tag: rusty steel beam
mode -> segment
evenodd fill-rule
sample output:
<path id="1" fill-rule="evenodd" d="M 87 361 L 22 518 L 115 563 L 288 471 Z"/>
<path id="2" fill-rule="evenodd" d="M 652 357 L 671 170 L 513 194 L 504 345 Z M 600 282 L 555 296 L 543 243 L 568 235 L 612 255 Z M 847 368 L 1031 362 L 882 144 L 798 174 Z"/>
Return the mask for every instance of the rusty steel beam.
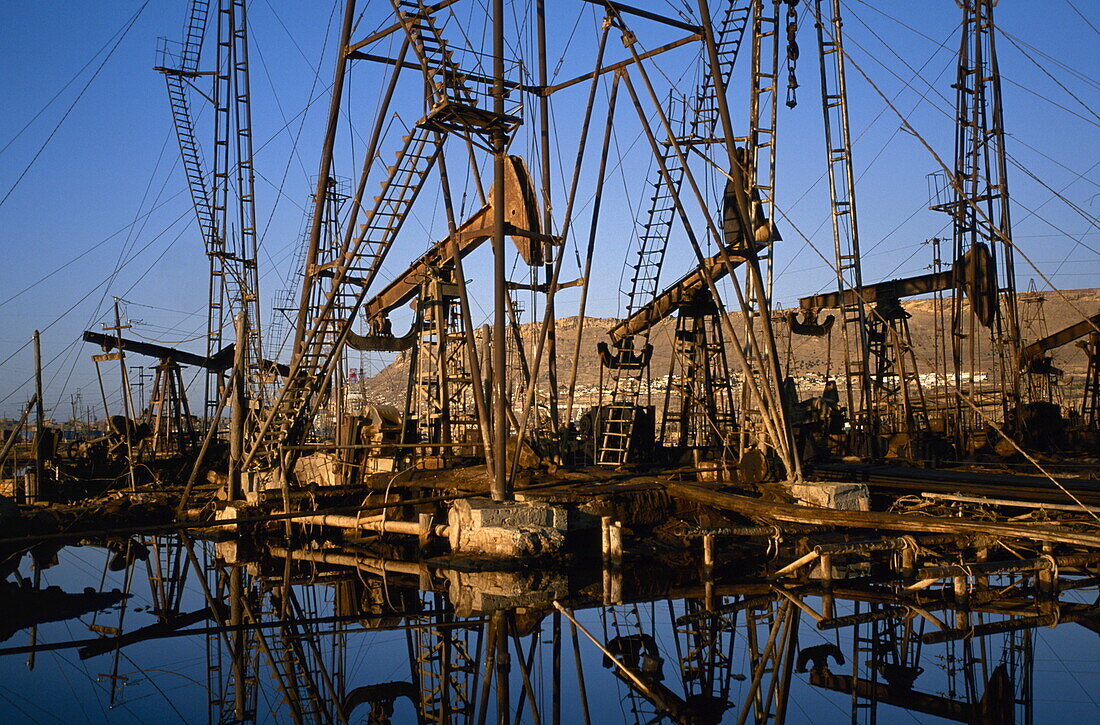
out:
<path id="1" fill-rule="evenodd" d="M 351 60 L 363 60 L 393 66 L 402 69 L 420 72 L 423 68 L 417 63 L 403 61 L 393 58 L 371 54 L 360 51 L 353 51 L 348 53 L 347 58 Z M 537 95 L 542 93 L 540 87 L 527 85 L 513 81 L 504 81 L 505 88 L 519 90 Z M 471 72 L 464 72 L 465 77 L 469 80 L 488 85 L 494 82 L 491 77 Z"/>
<path id="2" fill-rule="evenodd" d="M 953 289 L 955 277 L 954 271 L 942 271 L 905 278 L 901 278 L 864 286 L 859 289 L 859 295 L 865 303 L 874 303 L 880 300 L 894 300 Z M 819 309 L 831 309 L 856 304 L 856 290 L 845 290 L 843 298 L 839 292 L 830 292 L 799 298 L 799 305 L 802 310 Z"/>
<path id="3" fill-rule="evenodd" d="M 493 205 L 488 203 L 463 223 L 451 234 L 435 244 L 371 299 L 362 305 L 361 314 L 369 321 L 377 320 L 415 297 L 421 284 L 430 278 L 431 270 L 448 270 L 454 267 L 456 258 L 464 258 L 493 236 Z M 507 230 L 525 258 L 530 255 L 541 237 L 536 195 L 523 161 L 519 157 L 511 156 L 505 166 L 504 209 L 509 226 Z"/>
<path id="4" fill-rule="evenodd" d="M 232 366 L 233 352 L 232 344 L 210 357 L 191 353 L 157 344 L 120 338 L 115 335 L 108 335 L 91 331 L 84 331 L 82 341 L 100 345 L 105 352 L 119 347 L 126 351 L 154 358 L 171 360 L 178 363 L 213 370 L 224 370 Z"/>
<path id="5" fill-rule="evenodd" d="M 235 345 L 231 343 L 210 357 L 200 355 L 153 343 L 138 341 L 86 330 L 83 334 L 83 341 L 100 345 L 105 352 L 119 347 L 125 351 L 163 360 L 169 360 L 180 364 L 194 366 L 213 371 L 223 371 L 232 367 L 233 363 Z M 288 366 L 264 359 L 264 365 L 285 377 L 289 372 Z"/>
<path id="6" fill-rule="evenodd" d="M 695 33 L 702 33 L 701 25 L 692 24 L 619 2 L 612 0 L 584 0 L 584 2 L 615 10 L 620 13 L 637 16 L 673 27 Z"/>
<path id="7" fill-rule="evenodd" d="M 1089 318 L 1082 320 L 1032 343 L 1021 350 L 1021 364 L 1025 365 L 1046 352 L 1066 345 L 1088 334 L 1100 325 L 1100 312 Z"/>
<path id="8" fill-rule="evenodd" d="M 738 239 L 734 244 L 704 260 L 703 264 L 683 276 L 667 288 L 651 302 L 612 328 L 608 334 L 613 344 L 617 344 L 626 338 L 646 331 L 667 317 L 680 306 L 690 303 L 696 294 L 707 287 L 707 276 L 715 283 L 724 278 L 744 262 L 744 243 Z M 729 264 L 722 258 L 728 256 Z"/>
<path id="9" fill-rule="evenodd" d="M 595 70 L 548 87 L 541 89 L 541 94 L 550 95 L 571 86 L 589 79 L 603 75 L 609 72 L 614 72 L 635 64 L 634 58 L 621 61 L 600 67 Z M 637 55 L 638 61 L 643 60 L 691 43 L 699 41 L 701 37 L 699 33 L 695 33 Z"/>
<path id="10" fill-rule="evenodd" d="M 910 689 L 904 690 L 893 690 L 888 684 L 845 675 L 837 675 L 825 670 L 815 670 L 810 673 L 810 684 L 816 687 L 897 706 L 909 710 L 932 715 L 956 722 L 968 723 L 973 721 L 975 708 L 972 704 Z"/>

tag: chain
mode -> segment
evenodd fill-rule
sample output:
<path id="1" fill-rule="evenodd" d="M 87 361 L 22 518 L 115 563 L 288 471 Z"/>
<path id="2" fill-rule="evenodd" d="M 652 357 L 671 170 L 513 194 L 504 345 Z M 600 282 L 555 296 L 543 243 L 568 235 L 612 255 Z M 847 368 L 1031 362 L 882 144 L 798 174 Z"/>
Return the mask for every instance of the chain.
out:
<path id="1" fill-rule="evenodd" d="M 798 17 L 796 8 L 800 0 L 785 0 L 787 6 L 786 17 L 786 29 L 787 37 L 786 56 L 788 76 L 786 106 L 793 109 L 797 104 L 797 92 L 798 84 L 796 74 L 799 49 L 797 42 Z"/>

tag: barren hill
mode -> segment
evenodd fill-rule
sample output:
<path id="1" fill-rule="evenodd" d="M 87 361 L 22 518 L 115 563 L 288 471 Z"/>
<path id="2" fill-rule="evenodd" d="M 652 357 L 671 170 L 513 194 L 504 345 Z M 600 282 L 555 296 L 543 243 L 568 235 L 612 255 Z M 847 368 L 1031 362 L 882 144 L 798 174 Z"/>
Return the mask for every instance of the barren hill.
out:
<path id="1" fill-rule="evenodd" d="M 1079 321 L 1082 313 L 1087 316 L 1100 312 L 1100 289 L 1078 289 L 1053 292 L 1022 294 L 1018 298 L 1024 344 Z M 786 311 L 776 312 L 776 332 L 781 365 L 785 372 L 810 384 L 827 374 L 838 375 L 842 367 L 842 337 L 838 322 L 830 336 L 821 338 L 792 335 L 785 321 Z M 589 318 L 585 320 L 576 378 L 578 404 L 593 402 L 600 388 L 601 370 L 596 348 L 598 342 L 607 340 L 606 333 L 617 321 L 609 318 Z M 931 299 L 906 300 L 904 307 L 911 317 L 908 321 L 918 364 L 935 358 L 934 332 L 936 328 L 937 302 Z M 362 381 L 364 400 L 399 405 L 403 400 L 407 383 L 408 353 L 401 353 L 395 362 L 373 377 Z M 558 386 L 564 396 L 568 387 L 579 320 L 572 317 L 559 320 L 557 327 L 557 350 Z M 654 347 L 650 373 L 655 380 L 669 374 L 675 319 L 666 319 L 653 329 L 650 340 Z M 1068 384 L 1080 379 L 1088 365 L 1083 351 L 1071 344 L 1054 352 L 1054 364 L 1065 372 L 1064 382 Z M 537 344 L 539 323 L 529 322 L 520 326 L 530 364 Z M 509 336 L 509 365 L 515 372 L 523 368 L 515 350 L 514 336 Z M 731 318 L 739 334 L 743 326 L 740 313 L 731 313 Z M 944 316 L 950 317 L 950 302 L 949 298 L 939 305 Z M 543 364 L 542 384 L 547 386 L 547 378 Z M 825 310 L 822 317 L 836 312 Z"/>

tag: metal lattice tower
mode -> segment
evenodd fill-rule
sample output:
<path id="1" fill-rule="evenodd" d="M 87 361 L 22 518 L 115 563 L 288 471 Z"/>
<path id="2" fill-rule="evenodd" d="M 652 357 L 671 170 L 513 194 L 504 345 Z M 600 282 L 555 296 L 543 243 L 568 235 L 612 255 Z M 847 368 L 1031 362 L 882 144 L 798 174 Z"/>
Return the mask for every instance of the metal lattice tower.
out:
<path id="1" fill-rule="evenodd" d="M 711 697 L 723 702 L 729 702 L 733 670 L 733 656 L 736 639 L 738 609 L 734 608 L 727 612 L 724 598 L 720 598 L 714 611 L 707 610 L 705 601 L 698 599 L 684 599 L 685 613 L 674 621 L 674 629 L 682 679 L 686 695 L 690 697 Z"/>
<path id="2" fill-rule="evenodd" d="M 210 267 L 206 345 L 207 357 L 211 357 L 225 346 L 227 328 L 231 331 L 236 314 L 244 312 L 249 322 L 247 337 L 250 388 L 252 397 L 262 397 L 260 315 L 256 253 L 257 249 L 250 86 L 249 81 L 247 8 L 244 0 L 219 0 L 216 9 L 215 57 L 212 70 L 199 70 L 211 9 L 210 0 L 191 0 L 183 38 L 176 53 L 169 53 L 167 42 L 162 42 L 161 61 L 157 68 L 165 77 L 181 156 Z M 203 150 L 192 114 L 190 88 L 203 76 L 213 76 L 213 90 L 207 97 L 213 100 L 214 124 L 211 173 L 206 174 Z M 208 370 L 206 388 L 206 416 L 212 419 L 224 384 L 222 373 Z"/>
<path id="3" fill-rule="evenodd" d="M 831 206 L 831 215 L 838 291 L 842 299 L 841 309 L 846 392 L 849 416 L 857 432 L 873 444 L 877 427 L 877 415 L 873 407 L 872 374 L 870 367 L 871 336 L 868 327 L 868 314 L 860 290 L 863 284 L 862 277 L 854 177 L 848 114 L 840 0 L 831 0 L 829 8 L 824 10 L 822 0 L 815 0 L 814 9 L 819 50 L 822 103 Z"/>
<path id="4" fill-rule="evenodd" d="M 667 395 L 662 427 L 668 433 L 667 424 L 675 424 L 677 435 L 670 440 L 664 435 L 667 443 L 697 450 L 714 449 L 723 457 L 736 425 L 733 393 L 722 326 L 718 318 L 720 312 L 706 291 L 701 298 L 678 315 L 674 338 L 673 373 L 668 384 L 668 392 L 678 392 L 675 402 L 671 395 Z"/>
<path id="5" fill-rule="evenodd" d="M 1005 417 L 1021 397 L 1020 379 L 1016 369 L 1020 344 L 1019 321 L 1017 312 L 1009 190 L 1007 182 L 1002 105 L 993 16 L 994 0 L 959 0 L 963 12 L 956 81 L 956 120 L 955 163 L 947 202 L 931 207 L 952 215 L 954 259 L 961 260 L 978 252 L 989 257 L 989 289 L 971 290 L 969 311 L 964 308 L 961 290 L 966 280 L 958 279 L 952 308 L 953 352 L 955 384 L 958 389 L 973 387 L 978 376 L 985 374 L 981 348 L 982 326 L 988 327 L 988 351 L 994 366 L 993 376 L 1001 388 L 1000 403 Z M 957 425 L 964 431 L 976 423 L 969 409 L 959 404 L 956 409 Z M 977 296 L 988 309 L 981 321 L 975 309 Z"/>
<path id="6" fill-rule="evenodd" d="M 477 431 L 477 422 L 472 399 L 472 378 L 466 366 L 466 339 L 462 330 L 454 284 L 440 279 L 431 279 L 423 284 L 417 303 L 419 335 L 413 363 L 413 402 L 420 442 L 446 444 L 465 441 L 467 435 Z M 446 457 L 454 453 L 453 449 L 438 448 L 439 454 Z"/>
<path id="7" fill-rule="evenodd" d="M 353 235 L 358 215 L 349 215 L 348 228 L 336 259 L 326 264 L 318 256 L 320 224 L 315 218 L 307 262 L 294 352 L 287 381 L 261 425 L 247 456 L 247 466 L 258 470 L 275 464 L 280 444 L 302 437 L 329 394 L 329 384 L 340 363 L 340 352 L 354 318 L 425 181 L 441 152 L 447 133 L 454 132 L 478 138 L 484 144 L 501 129 L 510 132 L 520 119 L 479 108 L 479 95 L 470 88 L 465 74 L 460 71 L 429 7 L 418 1 L 394 1 L 395 13 L 431 90 L 431 108 L 404 138 L 395 163 L 388 170 L 381 191 L 367 211 L 364 222 Z M 346 17 L 342 45 L 347 46 L 351 22 Z M 352 207 L 357 209 L 369 164 Z M 344 58 L 338 68 L 339 77 L 350 59 Z M 324 290 L 315 297 L 315 288 Z"/>
<path id="8" fill-rule="evenodd" d="M 420 695 L 419 710 L 424 723 L 471 722 L 475 716 L 476 700 L 484 625 L 471 623 L 463 625 L 453 614 L 443 613 L 411 618 L 417 625 L 411 630 L 415 655 L 411 662 L 415 682 L 419 683 Z M 442 611 L 445 601 L 440 595 L 429 595 L 428 608 Z"/>

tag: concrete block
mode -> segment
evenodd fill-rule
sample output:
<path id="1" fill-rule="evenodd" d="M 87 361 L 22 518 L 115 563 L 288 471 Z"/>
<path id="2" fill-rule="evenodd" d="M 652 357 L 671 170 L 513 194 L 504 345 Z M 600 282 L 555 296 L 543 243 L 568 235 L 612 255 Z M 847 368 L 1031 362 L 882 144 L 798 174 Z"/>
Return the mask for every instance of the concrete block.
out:
<path id="1" fill-rule="evenodd" d="M 305 485 L 313 484 L 319 486 L 335 486 L 340 482 L 336 472 L 338 462 L 335 456 L 327 453 L 320 452 L 300 457 L 295 464 L 294 475 L 299 483 Z M 274 483 L 278 485 L 276 475 Z"/>
<path id="2" fill-rule="evenodd" d="M 568 521 L 565 509 L 545 503 L 527 501 L 497 502 L 487 499 L 461 499 L 453 503 L 448 513 L 451 545 L 453 552 L 503 558 L 547 556 L 560 551 L 564 546 Z"/>
<path id="3" fill-rule="evenodd" d="M 477 616 L 499 610 L 509 610 L 519 608 L 549 608 L 553 600 L 564 598 L 569 590 L 567 578 L 561 573 L 554 571 L 463 571 L 449 570 L 445 572 L 448 581 L 448 598 L 454 605 L 456 615 L 460 617 Z"/>
<path id="4" fill-rule="evenodd" d="M 803 484 L 786 486 L 787 490 L 797 503 L 802 505 L 839 510 L 856 511 L 870 511 L 869 492 L 865 484 L 822 482 L 812 482 Z"/>

